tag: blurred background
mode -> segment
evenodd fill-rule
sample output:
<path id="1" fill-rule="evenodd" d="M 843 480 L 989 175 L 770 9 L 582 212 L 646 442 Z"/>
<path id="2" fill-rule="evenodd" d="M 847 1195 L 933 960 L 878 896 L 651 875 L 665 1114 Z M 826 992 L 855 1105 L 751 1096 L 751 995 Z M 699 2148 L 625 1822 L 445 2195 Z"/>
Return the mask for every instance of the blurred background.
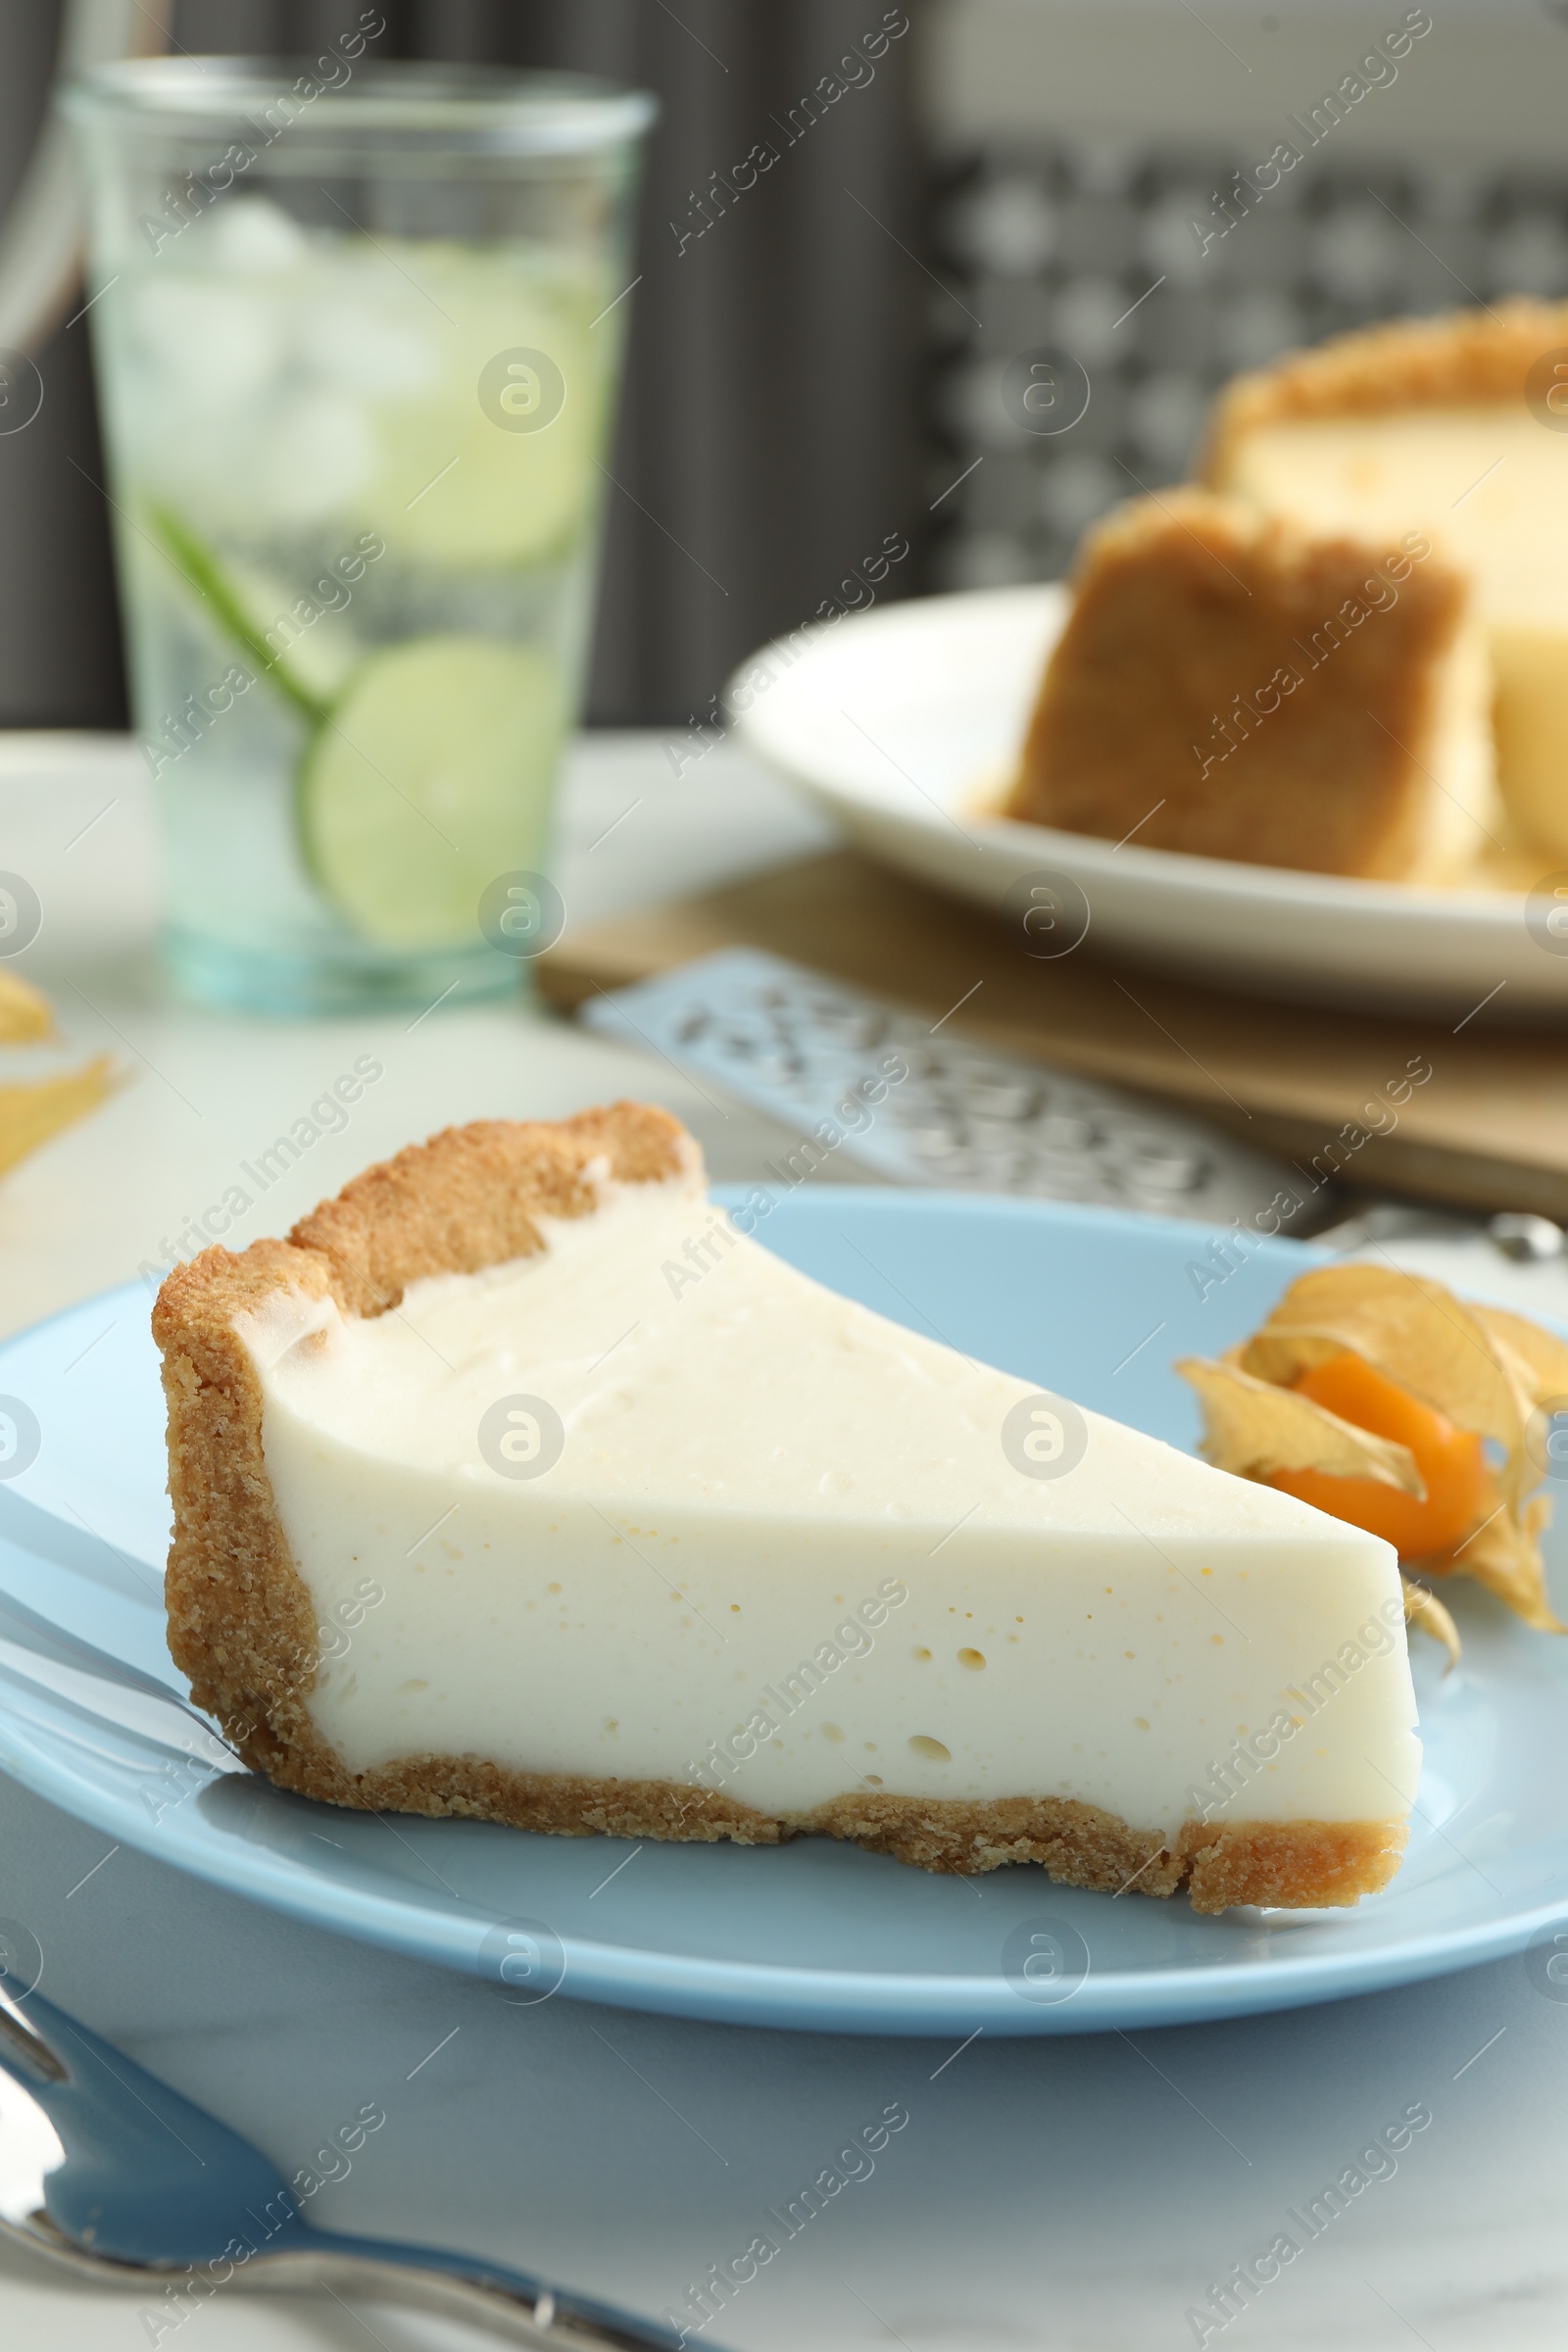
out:
<path id="1" fill-rule="evenodd" d="M 666 725 L 705 715 L 733 663 L 764 637 L 810 617 L 892 533 L 911 543 L 888 594 L 1058 577 L 1085 523 L 1120 498 L 1184 474 L 1215 383 L 1292 344 L 1374 318 L 1521 293 L 1568 293 L 1568 170 L 1560 132 L 1568 87 L 1568 0 L 1448 0 L 1386 82 L 1340 110 L 1314 113 L 1373 41 L 1426 11 L 1284 0 L 1270 10 L 1215 0 L 382 0 L 375 55 L 567 66 L 657 89 L 664 105 L 645 186 L 635 320 L 616 455 L 590 719 L 602 725 Z M 0 727 L 122 727 L 126 716 L 86 331 L 73 302 L 37 352 L 49 398 L 28 434 L 0 440 Z M 172 43 L 184 51 L 315 52 L 363 16 L 360 0 L 172 0 Z M 15 184 L 43 105 L 58 33 L 58 0 L 7 12 L 0 77 L 0 195 Z M 1048 342 L 1072 354 L 1094 387 L 1082 421 L 1055 439 L 1021 431 L 1001 399 L 1002 370 L 1017 353 Z M 1310 135 L 1306 159 L 1254 208 L 1246 238 L 1223 239 L 1226 193 L 1286 136 L 1292 116 Z M 737 196 L 733 171 L 760 140 L 782 163 Z M 874 70 L 839 63 L 887 30 Z"/>

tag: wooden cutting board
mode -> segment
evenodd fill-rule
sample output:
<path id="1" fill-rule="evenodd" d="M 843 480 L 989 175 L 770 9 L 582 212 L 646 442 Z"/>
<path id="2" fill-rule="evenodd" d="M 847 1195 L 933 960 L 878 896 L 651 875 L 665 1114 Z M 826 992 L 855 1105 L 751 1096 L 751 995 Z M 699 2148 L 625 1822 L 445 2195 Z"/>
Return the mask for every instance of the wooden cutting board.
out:
<path id="1" fill-rule="evenodd" d="M 1126 966 L 1080 952 L 1055 961 L 1031 960 L 1016 950 L 992 917 L 846 850 L 567 935 L 539 965 L 542 994 L 560 1009 L 731 945 L 761 948 L 949 1020 L 954 1029 L 1019 1053 L 1173 1098 L 1324 1177 L 1479 1208 L 1532 1210 L 1568 1223 L 1568 1041 L 1558 1034 L 1282 1005 Z"/>

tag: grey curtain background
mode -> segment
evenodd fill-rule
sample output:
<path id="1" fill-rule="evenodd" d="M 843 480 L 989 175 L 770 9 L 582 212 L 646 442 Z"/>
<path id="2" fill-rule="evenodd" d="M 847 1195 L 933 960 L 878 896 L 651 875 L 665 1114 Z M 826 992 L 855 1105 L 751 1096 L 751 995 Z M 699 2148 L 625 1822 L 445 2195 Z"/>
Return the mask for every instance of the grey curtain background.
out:
<path id="1" fill-rule="evenodd" d="M 0 436 L 0 726 L 118 727 L 126 722 L 119 622 L 104 502 L 95 485 L 104 482 L 86 330 L 82 322 L 58 328 L 31 354 L 45 384 L 42 408 L 25 430 Z M 47 95 L 54 63 L 57 0 L 31 0 L 0 13 L 0 203 L 8 203 L 21 176 Z"/>
<path id="2" fill-rule="evenodd" d="M 915 29 L 890 45 L 868 86 L 852 90 L 791 147 L 778 126 L 857 39 L 880 25 L 887 0 L 376 0 L 388 25 L 373 54 L 577 69 L 656 90 L 664 110 L 647 161 L 629 360 L 615 455 L 590 715 L 603 724 L 664 723 L 701 710 L 755 643 L 807 617 L 890 532 L 916 534 L 924 510 L 918 444 L 922 330 L 930 285 L 918 267 L 918 170 L 912 129 Z M 102 481 L 80 324 L 37 354 L 48 396 L 37 424 L 0 449 L 0 723 L 114 725 L 123 710 L 102 514 L 70 458 Z M 177 0 L 172 39 L 189 52 L 312 52 L 359 17 L 362 0 Z M 694 195 L 764 138 L 782 150 L 779 164 L 707 234 L 681 251 L 668 223 L 690 220 Z M 7 52 L 34 51 L 0 102 L 0 170 L 15 159 L 22 123 L 42 95 L 41 9 L 5 25 Z M 888 584 L 897 593 L 916 585 L 910 562 Z"/>

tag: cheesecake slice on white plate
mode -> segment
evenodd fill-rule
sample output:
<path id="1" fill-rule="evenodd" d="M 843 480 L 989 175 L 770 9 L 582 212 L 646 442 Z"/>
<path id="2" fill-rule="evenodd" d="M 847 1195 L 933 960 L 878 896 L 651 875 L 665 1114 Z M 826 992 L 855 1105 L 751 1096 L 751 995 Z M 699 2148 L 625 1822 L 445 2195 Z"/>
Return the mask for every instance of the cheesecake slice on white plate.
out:
<path id="1" fill-rule="evenodd" d="M 1006 813 L 1114 842 L 1361 878 L 1443 883 L 1466 874 L 1495 823 L 1491 675 L 1470 583 L 1416 530 L 1389 543 L 1343 529 L 1313 532 L 1240 500 L 1188 489 L 1128 502 L 1089 532 L 1075 562 L 1070 612 L 1049 659 Z"/>
<path id="2" fill-rule="evenodd" d="M 283 1787 L 341 1805 L 485 1818 L 535 1831 L 763 1843 L 816 1832 L 945 1872 L 1031 1862 L 1077 1886 L 1163 1895 L 1187 1884 L 1195 1905 L 1351 1903 L 1396 1870 L 1420 1764 L 1397 1568 L 1390 1545 L 881 1318 L 785 1265 L 708 1200 L 695 1144 L 664 1112 L 625 1103 L 554 1125 L 490 1123 L 450 1131 L 361 1177 L 280 1240 L 207 1253 L 169 1277 L 154 1315 L 165 1361 L 175 1531 L 167 1583 L 172 1654 L 249 1762 Z"/>
<path id="3" fill-rule="evenodd" d="M 1206 484 L 1308 529 L 1394 540 L 1415 528 L 1471 577 L 1494 666 L 1498 788 L 1518 827 L 1545 850 L 1568 858 L 1568 305 L 1516 300 L 1490 309 L 1360 329 L 1238 378 L 1219 396 L 1201 473 Z"/>

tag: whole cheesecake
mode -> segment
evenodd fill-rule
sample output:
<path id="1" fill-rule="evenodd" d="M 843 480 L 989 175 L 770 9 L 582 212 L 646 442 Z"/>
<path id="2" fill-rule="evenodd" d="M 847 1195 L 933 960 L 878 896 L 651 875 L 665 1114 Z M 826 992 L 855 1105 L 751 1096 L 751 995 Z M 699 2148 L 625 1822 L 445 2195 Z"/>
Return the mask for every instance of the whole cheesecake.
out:
<path id="1" fill-rule="evenodd" d="M 1186 1884 L 1195 1906 L 1348 1904 L 1396 1870 L 1420 1764 L 1396 1561 L 1389 1544 L 890 1323 L 791 1269 L 710 1202 L 693 1140 L 662 1111 L 623 1103 L 557 1124 L 487 1123 L 450 1131 L 364 1174 L 281 1240 L 206 1252 L 165 1282 L 153 1322 L 165 1360 L 174 1529 L 167 1588 L 172 1654 L 248 1762 L 285 1788 L 339 1805 L 488 1819 L 534 1831 L 760 1843 L 825 1833 L 940 1872 L 1034 1862 L 1078 1886 L 1163 1895 Z"/>

